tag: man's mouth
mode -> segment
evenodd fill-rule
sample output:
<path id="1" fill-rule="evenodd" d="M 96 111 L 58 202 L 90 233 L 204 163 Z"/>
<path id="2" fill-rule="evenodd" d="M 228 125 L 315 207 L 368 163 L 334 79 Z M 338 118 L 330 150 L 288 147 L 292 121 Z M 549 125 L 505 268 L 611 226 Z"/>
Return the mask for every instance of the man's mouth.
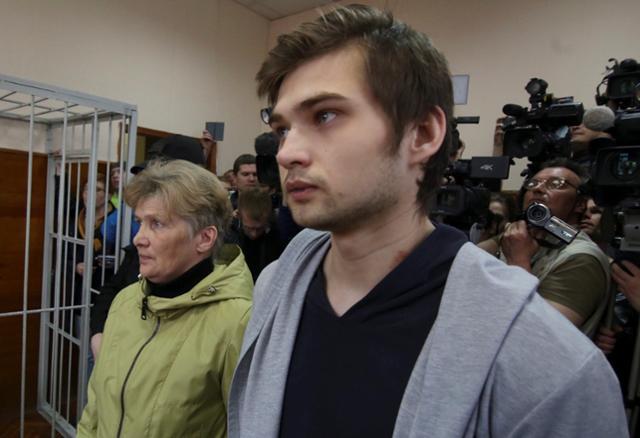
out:
<path id="1" fill-rule="evenodd" d="M 291 200 L 300 202 L 307 200 L 317 191 L 318 187 L 314 185 L 303 180 L 297 180 L 296 179 L 292 180 L 286 181 L 285 185 L 285 189 Z"/>

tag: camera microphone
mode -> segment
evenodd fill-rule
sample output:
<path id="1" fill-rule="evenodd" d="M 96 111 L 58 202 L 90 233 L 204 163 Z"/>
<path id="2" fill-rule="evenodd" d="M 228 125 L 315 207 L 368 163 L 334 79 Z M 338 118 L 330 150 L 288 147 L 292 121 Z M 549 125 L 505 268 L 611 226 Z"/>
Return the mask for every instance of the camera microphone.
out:
<path id="1" fill-rule="evenodd" d="M 527 114 L 527 109 L 519 105 L 515 104 L 507 104 L 505 105 L 504 105 L 502 110 L 505 115 L 510 116 L 517 118 L 518 118 Z"/>
<path id="2" fill-rule="evenodd" d="M 585 111 L 582 123 L 587 128 L 594 131 L 607 131 L 615 126 L 615 114 L 608 106 L 598 106 L 597 107 L 591 108 Z"/>

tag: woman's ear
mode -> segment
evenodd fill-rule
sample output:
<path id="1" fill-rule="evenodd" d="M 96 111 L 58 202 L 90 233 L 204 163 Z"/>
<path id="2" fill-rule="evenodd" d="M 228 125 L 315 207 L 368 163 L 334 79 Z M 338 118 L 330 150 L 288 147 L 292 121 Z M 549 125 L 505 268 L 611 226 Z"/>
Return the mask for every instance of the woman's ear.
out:
<path id="1" fill-rule="evenodd" d="M 206 253 L 211 252 L 217 240 L 218 236 L 218 231 L 215 226 L 211 225 L 206 227 L 198 232 L 198 236 L 199 240 L 197 244 L 196 249 L 199 253 Z"/>
<path id="2" fill-rule="evenodd" d="M 447 130 L 447 122 L 446 117 L 443 111 L 439 106 L 434 106 L 419 122 L 414 125 L 413 129 L 414 133 L 411 139 L 411 144 L 409 149 L 410 155 L 410 164 L 421 164 L 425 163 L 434 155 L 439 151 L 442 146 Z"/>

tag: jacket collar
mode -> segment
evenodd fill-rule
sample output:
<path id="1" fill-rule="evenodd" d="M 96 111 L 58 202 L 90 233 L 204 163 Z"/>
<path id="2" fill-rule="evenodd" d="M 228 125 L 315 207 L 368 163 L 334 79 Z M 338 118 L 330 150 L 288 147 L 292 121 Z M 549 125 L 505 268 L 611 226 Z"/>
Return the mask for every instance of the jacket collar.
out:
<path id="1" fill-rule="evenodd" d="M 214 263 L 214 271 L 199 282 L 189 291 L 173 298 L 165 298 L 149 295 L 147 289 L 146 280 L 140 276 L 140 286 L 139 291 L 138 307 L 142 309 L 142 299 L 147 298 L 147 311 L 160 317 L 172 317 L 184 311 L 197 306 L 230 299 L 246 299 L 251 300 L 251 292 L 253 288 L 253 283 L 251 275 L 241 251 L 237 245 L 224 245 Z"/>

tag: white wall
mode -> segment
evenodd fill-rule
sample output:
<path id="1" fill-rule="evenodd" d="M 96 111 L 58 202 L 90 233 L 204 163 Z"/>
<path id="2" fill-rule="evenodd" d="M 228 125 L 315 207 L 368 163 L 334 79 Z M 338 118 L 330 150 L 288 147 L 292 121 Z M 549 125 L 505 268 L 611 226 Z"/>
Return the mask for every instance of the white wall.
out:
<path id="1" fill-rule="evenodd" d="M 199 137 L 206 121 L 225 121 L 225 138 L 218 148 L 218 170 L 223 171 L 231 166 L 237 154 L 253 151 L 253 139 L 265 129 L 257 115 L 261 104 L 255 95 L 254 76 L 266 52 L 269 22 L 230 0 L 56 0 L 0 0 L 0 73 L 32 80 L 138 105 L 140 126 Z"/>
<path id="2" fill-rule="evenodd" d="M 480 125 L 461 126 L 461 134 L 467 145 L 464 157 L 491 154 L 495 121 L 505 103 L 529 104 L 524 86 L 531 77 L 542 77 L 549 83 L 549 91 L 558 96 L 573 96 L 588 108 L 594 106 L 595 87 L 600 82 L 608 59 L 614 57 L 620 60 L 629 57 L 640 60 L 640 28 L 637 23 L 640 16 L 640 0 L 614 0 L 607 2 L 592 0 L 532 0 L 528 1 L 500 0 L 415 0 L 393 1 L 360 0 L 360 2 L 390 8 L 396 17 L 430 36 L 436 45 L 448 57 L 452 74 L 471 74 L 468 105 L 456 106 L 456 115 L 477 115 L 481 117 Z M 270 29 L 269 46 L 273 46 L 278 35 L 291 30 L 300 23 L 317 17 L 317 11 L 309 11 L 272 22 Z M 521 182 L 519 166 L 511 169 L 511 177 L 504 189 L 516 189 Z"/>

